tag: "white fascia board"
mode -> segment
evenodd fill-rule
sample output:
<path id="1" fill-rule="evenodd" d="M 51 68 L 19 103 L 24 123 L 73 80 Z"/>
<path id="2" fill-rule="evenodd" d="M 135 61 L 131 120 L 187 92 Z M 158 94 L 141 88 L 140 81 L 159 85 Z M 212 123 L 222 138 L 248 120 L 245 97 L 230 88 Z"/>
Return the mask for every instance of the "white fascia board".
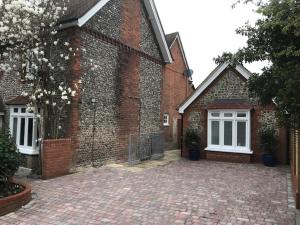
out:
<path id="1" fill-rule="evenodd" d="M 145 5 L 150 18 L 149 18 L 154 29 L 155 34 L 157 38 L 159 46 L 161 50 L 165 63 L 172 63 L 173 61 L 171 54 L 166 41 L 164 32 L 157 13 L 155 5 L 153 1 L 154 0 L 144 0 Z M 101 0 L 84 15 L 80 18 L 77 20 L 63 24 L 59 27 L 59 30 L 65 29 L 71 27 L 77 26 L 81 27 L 89 20 L 103 7 L 111 0 Z"/>
<path id="2" fill-rule="evenodd" d="M 199 86 L 194 93 L 183 105 L 179 107 L 178 112 L 181 114 L 183 114 L 186 108 L 193 102 L 195 101 L 198 96 L 200 96 L 203 92 L 216 78 L 228 67 L 229 63 L 224 63 L 223 65 L 219 67 L 216 71 L 208 76 Z"/>
<path id="3" fill-rule="evenodd" d="M 81 27 L 88 21 L 103 7 L 111 0 L 101 0 L 84 15 L 80 18 L 78 20 L 78 26 Z"/>
<path id="4" fill-rule="evenodd" d="M 144 0 L 145 6 L 149 15 L 149 20 L 150 20 L 157 38 L 158 43 L 162 52 L 163 57 L 165 62 L 168 63 L 172 63 L 173 61 L 169 48 L 166 41 L 164 32 L 157 13 L 155 5 L 153 1 L 154 0 Z"/>
<path id="5" fill-rule="evenodd" d="M 250 72 L 245 69 L 242 65 L 237 65 L 235 69 L 242 75 L 243 75 L 244 78 L 248 80 L 250 78 L 251 74 Z"/>

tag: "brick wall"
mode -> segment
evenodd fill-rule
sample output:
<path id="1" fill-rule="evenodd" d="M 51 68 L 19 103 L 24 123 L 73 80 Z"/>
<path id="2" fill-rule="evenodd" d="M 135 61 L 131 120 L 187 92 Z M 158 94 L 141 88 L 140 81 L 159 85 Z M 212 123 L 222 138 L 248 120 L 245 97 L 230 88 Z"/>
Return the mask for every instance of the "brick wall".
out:
<path id="1" fill-rule="evenodd" d="M 202 142 L 201 157 L 204 158 L 236 162 L 261 162 L 262 151 L 260 147 L 259 132 L 260 128 L 266 126 L 266 124 L 273 126 L 278 130 L 279 137 L 278 138 L 278 145 L 277 158 L 279 163 L 283 164 L 287 162 L 286 154 L 287 150 L 286 148 L 287 144 L 286 133 L 286 129 L 277 127 L 273 105 L 262 107 L 256 103 L 255 99 L 249 98 L 249 93 L 246 84 L 246 80 L 234 70 L 226 70 L 185 110 L 183 121 L 184 134 L 186 129 L 191 128 L 198 130 Z M 241 98 L 245 99 L 255 107 L 251 111 L 251 149 L 253 153 L 250 158 L 249 155 L 222 153 L 218 153 L 208 152 L 203 149 L 207 147 L 207 105 L 213 102 L 217 99 L 241 99 Z M 187 149 L 183 146 L 183 156 L 187 157 L 188 153 Z"/>
<path id="2" fill-rule="evenodd" d="M 173 63 L 164 67 L 163 87 L 162 102 L 162 112 L 161 125 L 163 122 L 163 114 L 168 112 L 169 116 L 169 126 L 166 126 L 163 128 L 165 133 L 166 147 L 168 149 L 175 149 L 180 147 L 178 142 L 180 133 L 177 132 L 180 131 L 181 121 L 180 123 L 181 116 L 176 109 L 193 91 L 192 87 L 189 83 L 188 78 L 184 74 L 186 67 L 182 53 L 180 48 L 178 38 L 171 48 L 171 52 L 174 60 Z"/>
<path id="3" fill-rule="evenodd" d="M 43 179 L 48 179 L 68 174 L 71 167 L 73 154 L 72 147 L 72 143 L 71 139 L 59 139 L 57 140 L 44 140 L 43 142 L 42 161 L 42 175 Z"/>
<path id="4" fill-rule="evenodd" d="M 21 184 L 25 189 L 25 190 L 20 193 L 5 198 L 1 198 L 0 201 L 0 216 L 2 216 L 11 212 L 13 212 L 25 205 L 31 200 L 31 188 L 29 185 Z"/>

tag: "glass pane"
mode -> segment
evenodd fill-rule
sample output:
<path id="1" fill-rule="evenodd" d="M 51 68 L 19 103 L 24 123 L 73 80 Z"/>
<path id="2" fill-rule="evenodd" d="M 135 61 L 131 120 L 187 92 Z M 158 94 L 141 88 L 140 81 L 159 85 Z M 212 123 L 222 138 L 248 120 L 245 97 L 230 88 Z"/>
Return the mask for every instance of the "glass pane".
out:
<path id="1" fill-rule="evenodd" d="M 26 108 L 21 108 L 21 113 L 26 113 Z"/>
<path id="2" fill-rule="evenodd" d="M 28 131 L 27 142 L 27 146 L 32 146 L 33 132 L 33 118 L 29 118 L 28 121 Z"/>
<path id="3" fill-rule="evenodd" d="M 19 136 L 20 134 L 20 140 L 19 138 L 20 142 L 20 145 L 24 145 L 25 135 L 25 118 L 21 118 L 21 124 L 20 131 Z"/>
<path id="4" fill-rule="evenodd" d="M 18 113 L 18 108 L 14 108 L 14 113 Z"/>
<path id="5" fill-rule="evenodd" d="M 224 145 L 231 146 L 232 146 L 232 121 L 224 121 Z"/>
<path id="6" fill-rule="evenodd" d="M 211 116 L 214 117 L 219 117 L 220 115 L 220 113 L 219 112 L 218 112 L 211 113 Z"/>
<path id="7" fill-rule="evenodd" d="M 211 124 L 211 141 L 212 143 L 210 144 L 217 145 L 221 144 L 219 142 L 220 137 L 219 136 L 219 129 L 220 125 L 219 121 L 212 121 Z"/>
<path id="8" fill-rule="evenodd" d="M 237 117 L 246 117 L 246 113 L 242 112 L 244 113 L 237 113 Z"/>
<path id="9" fill-rule="evenodd" d="M 13 137 L 16 141 L 17 137 L 17 130 L 18 122 L 18 118 L 13 118 Z"/>
<path id="10" fill-rule="evenodd" d="M 237 146 L 246 146 L 246 122 L 237 122 Z"/>
<path id="11" fill-rule="evenodd" d="M 232 117 L 234 115 L 231 113 L 224 113 L 224 117 Z"/>

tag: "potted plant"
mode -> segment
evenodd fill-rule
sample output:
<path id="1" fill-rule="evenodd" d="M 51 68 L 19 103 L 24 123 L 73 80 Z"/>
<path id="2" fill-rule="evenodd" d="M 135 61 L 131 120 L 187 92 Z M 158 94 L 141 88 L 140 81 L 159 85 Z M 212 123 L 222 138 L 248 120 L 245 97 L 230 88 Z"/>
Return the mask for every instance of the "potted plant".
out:
<path id="1" fill-rule="evenodd" d="M 276 130 L 273 128 L 268 127 L 263 129 L 260 132 L 261 146 L 263 150 L 262 160 L 265 166 L 274 167 L 276 164 L 276 154 L 275 156 L 276 151 L 277 139 Z"/>
<path id="2" fill-rule="evenodd" d="M 186 131 L 185 138 L 185 144 L 188 149 L 189 153 L 189 159 L 195 161 L 199 160 L 200 158 L 200 138 L 196 130 L 194 129 L 189 129 Z"/>

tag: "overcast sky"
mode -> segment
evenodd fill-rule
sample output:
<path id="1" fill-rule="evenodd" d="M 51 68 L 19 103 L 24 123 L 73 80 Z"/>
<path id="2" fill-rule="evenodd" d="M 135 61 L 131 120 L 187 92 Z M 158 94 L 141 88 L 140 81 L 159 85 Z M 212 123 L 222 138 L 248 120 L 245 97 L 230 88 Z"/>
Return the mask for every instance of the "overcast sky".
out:
<path id="1" fill-rule="evenodd" d="M 196 88 L 200 83 L 216 66 L 212 58 L 221 55 L 223 51 L 229 51 L 233 52 L 246 44 L 246 38 L 236 34 L 235 30 L 247 21 L 253 24 L 258 19 L 258 15 L 254 12 L 252 5 L 239 5 L 233 10 L 231 6 L 234 0 L 155 0 L 156 5 L 166 34 L 178 31 L 180 34 L 190 68 L 194 70 L 193 80 Z M 252 72 L 259 72 L 263 65 L 262 63 L 256 63 L 254 64 L 245 66 Z"/>

